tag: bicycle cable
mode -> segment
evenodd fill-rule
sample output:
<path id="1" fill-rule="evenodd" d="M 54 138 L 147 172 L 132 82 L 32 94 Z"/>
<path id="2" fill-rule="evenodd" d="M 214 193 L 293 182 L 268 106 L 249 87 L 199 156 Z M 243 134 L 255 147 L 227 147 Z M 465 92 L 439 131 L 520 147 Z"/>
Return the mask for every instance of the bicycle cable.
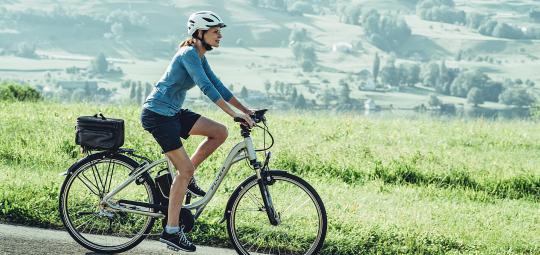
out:
<path id="1" fill-rule="evenodd" d="M 259 125 L 255 124 L 255 127 L 257 127 L 263 130 L 263 149 L 255 149 L 256 152 L 259 152 L 266 151 L 273 147 L 274 143 L 274 139 L 271 133 L 270 132 L 268 127 L 265 121 L 263 123 L 264 127 L 263 127 Z M 270 146 L 266 147 L 266 132 L 270 136 L 271 142 Z M 248 158 L 245 159 L 246 164 L 250 169 L 254 170 L 254 169 L 248 160 Z"/>
<path id="2" fill-rule="evenodd" d="M 257 127 L 264 130 L 263 137 L 263 149 L 257 149 L 254 151 L 259 152 L 268 150 L 273 147 L 274 143 L 274 139 L 268 128 L 265 121 L 263 123 L 264 127 L 257 125 L 255 126 Z M 269 147 L 266 147 L 266 134 L 267 132 L 270 137 L 271 141 L 272 141 Z"/>

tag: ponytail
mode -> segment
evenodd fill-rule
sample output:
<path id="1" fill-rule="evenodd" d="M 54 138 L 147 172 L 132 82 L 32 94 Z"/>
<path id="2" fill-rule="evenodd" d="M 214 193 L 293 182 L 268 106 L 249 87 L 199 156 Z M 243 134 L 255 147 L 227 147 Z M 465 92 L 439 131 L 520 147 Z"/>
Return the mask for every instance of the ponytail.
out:
<path id="1" fill-rule="evenodd" d="M 186 39 L 179 44 L 178 48 L 184 47 L 187 46 L 191 46 L 195 45 L 195 40 L 197 39 L 193 38 L 188 38 Z"/>

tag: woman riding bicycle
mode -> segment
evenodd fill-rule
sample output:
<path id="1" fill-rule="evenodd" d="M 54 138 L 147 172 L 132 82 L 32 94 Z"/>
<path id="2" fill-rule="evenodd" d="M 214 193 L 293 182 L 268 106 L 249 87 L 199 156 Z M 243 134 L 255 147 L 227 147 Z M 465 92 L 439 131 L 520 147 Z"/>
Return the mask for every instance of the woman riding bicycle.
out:
<path id="1" fill-rule="evenodd" d="M 212 71 L 204 54 L 215 47 L 219 47 L 222 36 L 221 30 L 225 25 L 219 16 L 210 11 L 202 11 L 191 14 L 187 23 L 188 34 L 192 37 L 182 42 L 163 75 L 157 83 L 143 105 L 141 120 L 143 128 L 151 133 L 160 146 L 163 152 L 176 168 L 177 174 L 170 188 L 167 224 L 160 237 L 160 241 L 181 250 L 188 251 L 195 251 L 196 247 L 186 237 L 179 225 L 179 213 L 187 190 L 196 195 L 204 196 L 204 192 L 196 184 L 192 178 L 195 171 L 200 164 L 225 141 L 228 135 L 227 128 L 223 125 L 186 109 L 181 108 L 188 90 L 198 85 L 202 92 L 207 96 L 226 113 L 232 117 L 242 118 L 250 127 L 254 125 L 253 120 L 248 116 L 254 113 L 237 100 Z M 206 137 L 190 158 L 183 147 L 180 138 L 186 139 L 191 135 L 201 135 Z M 228 104 L 232 105 L 243 113 L 236 113 Z"/>

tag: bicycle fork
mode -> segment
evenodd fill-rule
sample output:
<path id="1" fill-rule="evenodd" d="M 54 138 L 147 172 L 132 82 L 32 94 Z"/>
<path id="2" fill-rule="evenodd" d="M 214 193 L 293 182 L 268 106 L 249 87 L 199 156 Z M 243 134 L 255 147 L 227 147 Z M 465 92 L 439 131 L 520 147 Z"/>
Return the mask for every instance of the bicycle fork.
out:
<path id="1" fill-rule="evenodd" d="M 275 182 L 272 178 L 268 173 L 268 164 L 271 156 L 271 152 L 267 152 L 266 154 L 265 161 L 261 167 L 259 163 L 258 169 L 256 168 L 257 173 L 259 177 L 257 181 L 262 198 L 265 209 L 267 213 L 268 218 L 271 225 L 276 226 L 280 224 L 281 222 L 279 215 L 275 210 L 272 199 L 271 195 L 267 187 Z"/>

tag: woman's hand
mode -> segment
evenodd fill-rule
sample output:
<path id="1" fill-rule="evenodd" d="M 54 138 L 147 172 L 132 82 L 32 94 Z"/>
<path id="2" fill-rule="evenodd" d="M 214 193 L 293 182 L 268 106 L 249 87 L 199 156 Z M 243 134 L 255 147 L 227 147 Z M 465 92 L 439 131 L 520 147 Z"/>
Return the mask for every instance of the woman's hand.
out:
<path id="1" fill-rule="evenodd" d="M 253 110 L 249 109 L 247 109 L 244 113 L 251 116 L 255 114 L 255 112 Z"/>
<path id="2" fill-rule="evenodd" d="M 245 122 L 250 128 L 254 126 L 255 124 L 255 123 L 249 115 L 245 113 L 235 113 L 233 117 L 234 118 L 242 118 Z"/>

